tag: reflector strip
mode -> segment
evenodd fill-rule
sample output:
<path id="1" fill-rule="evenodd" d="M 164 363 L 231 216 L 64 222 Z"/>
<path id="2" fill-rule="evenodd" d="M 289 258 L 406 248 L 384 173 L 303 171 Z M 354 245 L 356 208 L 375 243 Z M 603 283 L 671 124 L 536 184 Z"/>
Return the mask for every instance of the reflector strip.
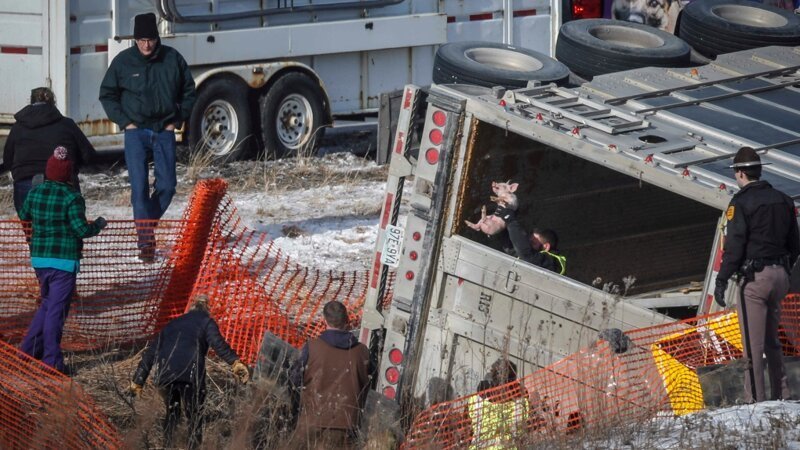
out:
<path id="1" fill-rule="evenodd" d="M 478 13 L 480 14 L 475 14 L 469 15 L 469 20 L 472 21 L 476 21 L 489 20 L 493 19 L 493 13 Z"/>
<path id="2" fill-rule="evenodd" d="M 536 9 L 530 9 L 526 10 L 522 10 L 514 11 L 513 14 L 514 17 L 523 17 L 536 15 Z"/>
<path id="3" fill-rule="evenodd" d="M 404 137 L 405 137 L 403 132 L 398 132 L 397 134 L 397 138 L 394 152 L 398 154 L 401 154 L 404 147 Z"/>
<path id="4" fill-rule="evenodd" d="M 6 46 L 0 46 L 0 53 L 5 54 L 37 54 L 42 55 L 42 47 L 28 47 Z"/>
<path id="5" fill-rule="evenodd" d="M 383 215 L 381 219 L 381 229 L 385 230 L 392 212 L 393 206 L 393 200 L 394 194 L 388 192 L 386 197 L 383 211 Z"/>
<path id="6" fill-rule="evenodd" d="M 409 109 L 411 106 L 411 102 L 413 94 L 413 91 L 410 89 L 406 89 L 404 97 L 403 108 L 404 109 Z"/>
<path id="7" fill-rule="evenodd" d="M 70 47 L 70 54 L 78 54 L 101 53 L 108 52 L 108 44 L 98 44 L 94 45 L 89 45 Z"/>
<path id="8" fill-rule="evenodd" d="M 376 256 L 375 256 L 373 268 L 372 272 L 370 285 L 372 289 L 376 289 L 378 281 L 380 275 L 381 263 L 381 252 L 376 252 Z"/>

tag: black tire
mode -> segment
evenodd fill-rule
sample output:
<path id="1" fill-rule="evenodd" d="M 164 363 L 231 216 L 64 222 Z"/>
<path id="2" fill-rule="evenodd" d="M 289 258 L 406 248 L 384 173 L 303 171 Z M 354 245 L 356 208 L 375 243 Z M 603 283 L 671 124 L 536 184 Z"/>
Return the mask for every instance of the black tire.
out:
<path id="1" fill-rule="evenodd" d="M 305 155 L 313 155 L 324 134 L 325 128 L 330 125 L 327 97 L 319 84 L 309 76 L 300 72 L 291 72 L 280 76 L 269 88 L 260 101 L 262 137 L 267 157 L 279 157 Z"/>
<path id="2" fill-rule="evenodd" d="M 199 151 L 211 155 L 217 162 L 224 162 L 245 159 L 252 156 L 258 138 L 254 133 L 252 109 L 248 97 L 248 87 L 238 79 L 222 78 L 208 81 L 201 86 L 189 122 L 189 141 L 192 152 Z"/>
<path id="3" fill-rule="evenodd" d="M 540 81 L 544 84 L 553 82 L 561 84 L 567 81 L 569 74 L 567 67 L 550 57 L 528 49 L 490 42 L 469 41 L 444 44 L 436 52 L 433 71 L 433 82 L 439 84 L 468 84 L 487 87 L 500 86 L 511 88 L 526 87 L 529 80 Z"/>
<path id="4" fill-rule="evenodd" d="M 689 66 L 690 60 L 691 48 L 679 38 L 656 28 L 631 22 L 605 19 L 583 19 L 565 23 L 561 26 L 556 47 L 556 58 L 577 74 L 586 77 L 590 77 L 602 74 L 645 67 L 672 67 Z"/>
<path id="5" fill-rule="evenodd" d="M 684 8 L 678 30 L 679 36 L 700 53 L 708 57 L 714 57 L 721 54 L 773 45 L 786 46 L 800 46 L 800 18 L 790 11 L 746 0 L 697 0 L 691 2 Z"/>

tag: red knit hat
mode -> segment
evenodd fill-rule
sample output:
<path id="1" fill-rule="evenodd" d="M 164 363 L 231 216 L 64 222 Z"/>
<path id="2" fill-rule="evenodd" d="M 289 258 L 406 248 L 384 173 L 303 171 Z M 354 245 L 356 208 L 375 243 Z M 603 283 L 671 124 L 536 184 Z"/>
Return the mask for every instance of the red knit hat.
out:
<path id="1" fill-rule="evenodd" d="M 56 147 L 52 156 L 48 159 L 45 172 L 45 176 L 49 180 L 66 183 L 70 181 L 72 176 L 72 163 L 68 158 L 68 153 L 66 148 L 62 146 Z"/>

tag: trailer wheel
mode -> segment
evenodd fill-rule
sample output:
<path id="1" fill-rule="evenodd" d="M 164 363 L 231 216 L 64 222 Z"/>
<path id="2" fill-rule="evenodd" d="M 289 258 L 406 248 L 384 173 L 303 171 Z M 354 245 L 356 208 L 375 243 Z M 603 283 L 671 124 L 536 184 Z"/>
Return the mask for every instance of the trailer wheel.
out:
<path id="1" fill-rule="evenodd" d="M 251 110 L 248 98 L 248 87 L 235 79 L 221 78 L 209 81 L 201 87 L 196 103 L 192 111 L 189 123 L 189 140 L 192 150 L 203 150 L 204 153 L 209 154 L 217 161 L 224 162 L 244 159 L 252 155 L 252 150 L 256 141 L 256 137 L 253 133 L 253 123 Z"/>
<path id="2" fill-rule="evenodd" d="M 683 10 L 677 34 L 702 55 L 713 57 L 721 54 L 772 45 L 787 46 L 800 46 L 800 18 L 790 11 L 746 0 L 698 0 L 689 3 Z"/>
<path id="3" fill-rule="evenodd" d="M 433 82 L 440 84 L 469 84 L 488 87 L 501 86 L 512 88 L 526 87 L 530 80 L 546 83 L 554 82 L 560 84 L 566 82 L 569 74 L 567 67 L 550 57 L 528 49 L 490 42 L 469 41 L 450 43 L 440 46 L 436 53 L 433 71 Z"/>
<path id="4" fill-rule="evenodd" d="M 579 75 L 587 77 L 613 72 L 651 66 L 660 67 L 677 67 L 689 65 L 691 48 L 679 38 L 656 28 L 631 22 L 605 19 L 583 19 L 565 23 L 561 26 L 556 47 L 556 57 L 574 72 Z"/>
<path id="5" fill-rule="evenodd" d="M 327 97 L 319 84 L 308 75 L 298 72 L 291 72 L 280 76 L 261 99 L 260 104 L 262 123 L 262 136 L 268 157 L 281 157 L 313 154 L 324 133 L 325 128 L 330 123 L 327 112 Z"/>

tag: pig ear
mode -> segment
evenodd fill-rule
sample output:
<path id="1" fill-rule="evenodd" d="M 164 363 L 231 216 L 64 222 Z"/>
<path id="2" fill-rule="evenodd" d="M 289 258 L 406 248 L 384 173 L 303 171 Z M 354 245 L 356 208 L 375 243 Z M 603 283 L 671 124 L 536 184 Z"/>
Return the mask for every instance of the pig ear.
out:
<path id="1" fill-rule="evenodd" d="M 516 191 L 518 187 L 518 183 L 512 183 L 514 184 L 510 184 L 509 187 L 510 192 L 514 192 Z"/>

